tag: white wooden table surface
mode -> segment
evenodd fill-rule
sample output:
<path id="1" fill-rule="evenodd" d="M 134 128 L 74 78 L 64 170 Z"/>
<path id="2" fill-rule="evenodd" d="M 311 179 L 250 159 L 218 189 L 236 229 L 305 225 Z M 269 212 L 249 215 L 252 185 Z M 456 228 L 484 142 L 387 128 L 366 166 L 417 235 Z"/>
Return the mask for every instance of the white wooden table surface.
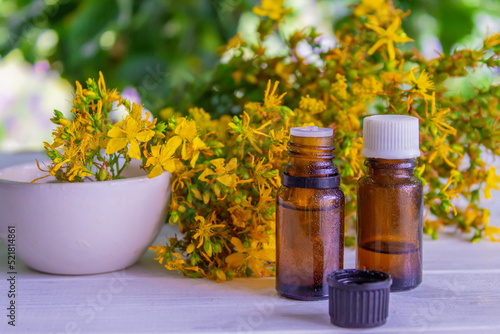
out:
<path id="1" fill-rule="evenodd" d="M 84 276 L 61 276 L 39 273 L 28 268 L 18 259 L 17 263 L 16 328 L 7 325 L 7 260 L 5 243 L 0 245 L 0 333 L 100 333 L 104 332 L 135 333 L 300 333 L 361 332 L 370 333 L 500 333 L 500 244 L 487 241 L 473 244 L 459 238 L 445 235 L 438 241 L 425 240 L 424 245 L 424 275 L 422 285 L 415 290 L 391 294 L 389 317 L 386 326 L 365 330 L 348 330 L 332 326 L 329 321 L 327 301 L 307 302 L 289 300 L 277 297 L 274 287 L 274 278 L 256 279 L 238 279 L 220 284 L 204 279 L 190 279 L 169 271 L 154 261 L 152 252 L 148 251 L 137 264 L 125 270 L 113 273 Z M 0 154 L 0 167 L 32 160 L 35 154 L 8 155 Z M 345 249 L 345 268 L 354 267 L 354 249 Z M 156 242 L 161 243 L 166 238 L 167 228 L 163 229 Z M 492 218 L 498 226 L 498 206 Z"/>

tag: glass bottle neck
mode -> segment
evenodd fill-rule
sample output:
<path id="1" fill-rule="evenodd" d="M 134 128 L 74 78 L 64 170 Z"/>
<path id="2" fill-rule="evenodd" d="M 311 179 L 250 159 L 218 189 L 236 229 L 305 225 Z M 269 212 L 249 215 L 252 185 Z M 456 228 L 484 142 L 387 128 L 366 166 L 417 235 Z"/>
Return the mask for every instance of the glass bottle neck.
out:
<path id="1" fill-rule="evenodd" d="M 367 158 L 364 165 L 368 167 L 367 174 L 373 176 L 405 177 L 410 177 L 414 175 L 414 171 L 417 165 L 416 159 L 387 159 Z"/>
<path id="2" fill-rule="evenodd" d="M 332 176 L 338 174 L 338 170 L 333 161 L 334 156 L 333 152 L 334 148 L 333 141 L 333 137 L 296 137 L 292 136 L 288 144 L 289 149 L 288 152 L 290 159 L 288 164 L 285 168 L 285 173 L 295 176 Z"/>

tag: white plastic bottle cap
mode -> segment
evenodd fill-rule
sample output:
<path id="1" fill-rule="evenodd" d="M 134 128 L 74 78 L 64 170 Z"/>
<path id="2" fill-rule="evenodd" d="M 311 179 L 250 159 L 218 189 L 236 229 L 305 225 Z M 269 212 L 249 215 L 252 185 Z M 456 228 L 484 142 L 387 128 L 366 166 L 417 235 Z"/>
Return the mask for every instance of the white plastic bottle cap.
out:
<path id="1" fill-rule="evenodd" d="M 415 117 L 399 115 L 378 115 L 368 117 L 363 120 L 363 148 L 361 153 L 364 157 L 386 159 L 405 159 L 420 157 L 419 142 L 419 120 Z"/>
<path id="2" fill-rule="evenodd" d="M 329 128 L 320 128 L 317 126 L 307 126 L 303 127 L 295 127 L 290 129 L 290 132 L 291 136 L 300 137 L 332 137 L 333 135 L 333 129 Z"/>

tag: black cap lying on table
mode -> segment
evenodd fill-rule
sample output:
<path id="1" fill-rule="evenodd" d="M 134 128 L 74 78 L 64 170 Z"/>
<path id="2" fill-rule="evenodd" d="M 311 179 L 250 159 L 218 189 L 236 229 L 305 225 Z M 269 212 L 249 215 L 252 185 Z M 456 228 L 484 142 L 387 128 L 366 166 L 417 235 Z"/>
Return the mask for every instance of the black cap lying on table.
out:
<path id="1" fill-rule="evenodd" d="M 329 312 L 332 324 L 340 327 L 353 328 L 367 328 L 380 326 L 385 324 L 388 316 L 390 287 L 392 282 L 392 278 L 389 274 L 379 271 L 374 271 L 351 269 L 342 269 L 329 274 L 327 279 L 329 286 Z"/>

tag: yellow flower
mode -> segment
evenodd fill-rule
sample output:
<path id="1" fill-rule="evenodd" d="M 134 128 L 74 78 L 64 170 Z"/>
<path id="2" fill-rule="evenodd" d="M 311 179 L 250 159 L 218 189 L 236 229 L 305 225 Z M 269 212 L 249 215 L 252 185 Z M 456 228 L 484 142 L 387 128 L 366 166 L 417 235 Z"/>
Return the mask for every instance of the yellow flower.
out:
<path id="1" fill-rule="evenodd" d="M 153 259 L 156 260 L 161 264 L 163 263 L 164 259 L 167 249 L 167 247 L 163 246 L 151 246 L 147 249 L 152 250 L 153 250 L 157 256 L 157 257 Z"/>
<path id="2" fill-rule="evenodd" d="M 336 75 L 336 79 L 337 81 L 331 85 L 331 93 L 340 99 L 345 100 L 348 98 L 347 90 L 348 86 L 346 82 L 346 78 L 344 75 L 337 73 Z"/>
<path id="3" fill-rule="evenodd" d="M 58 147 L 64 144 L 65 140 L 61 137 L 65 134 L 65 130 L 64 127 L 60 126 L 60 127 L 55 128 L 52 133 L 54 140 L 52 144 L 53 147 Z"/>
<path id="4" fill-rule="evenodd" d="M 389 83 L 402 84 L 406 78 L 409 72 L 403 72 L 404 60 L 403 58 L 402 60 L 398 61 L 396 60 L 389 62 L 391 71 L 381 71 L 381 73 L 379 76 L 384 82 Z"/>
<path id="5" fill-rule="evenodd" d="M 323 101 L 312 98 L 308 95 L 304 96 L 306 97 L 302 96 L 300 101 L 299 103 L 299 107 L 304 110 L 310 111 L 312 114 L 316 114 L 324 112 L 326 110 L 326 106 L 324 102 Z"/>
<path id="6" fill-rule="evenodd" d="M 83 96 L 83 89 L 80 83 L 78 82 L 80 81 L 76 81 L 75 83 L 77 88 L 76 89 L 76 96 L 80 96 L 79 97 Z"/>
<path id="7" fill-rule="evenodd" d="M 49 175 L 54 176 L 55 176 L 56 172 L 65 164 L 71 161 L 71 159 L 66 159 L 56 164 L 52 167 L 49 168 Z"/>
<path id="8" fill-rule="evenodd" d="M 266 263 L 275 261 L 275 249 L 269 245 L 261 245 L 256 240 L 252 240 L 249 248 L 245 248 L 240 239 L 233 237 L 231 241 L 235 248 L 236 252 L 226 257 L 225 262 L 231 267 L 238 268 L 244 265 L 250 268 L 256 276 L 264 276 L 266 269 Z"/>
<path id="9" fill-rule="evenodd" d="M 262 132 L 262 130 L 269 126 L 274 121 L 269 121 L 261 125 L 257 128 L 254 128 L 251 123 L 250 117 L 246 111 L 243 112 L 243 120 L 240 128 L 235 122 L 231 122 L 227 125 L 231 128 L 239 133 L 237 139 L 241 141 L 241 153 L 243 158 L 244 152 L 244 147 L 245 141 L 248 141 L 253 148 L 260 154 L 262 153 L 262 149 L 256 144 L 257 139 L 256 136 L 257 135 L 268 137 L 270 136 Z"/>
<path id="10" fill-rule="evenodd" d="M 366 110 L 366 101 L 359 101 L 351 107 L 347 109 L 339 109 L 338 114 L 336 118 L 336 123 L 345 125 L 348 130 L 359 132 L 357 131 L 361 129 L 360 116 L 364 114 Z"/>
<path id="11" fill-rule="evenodd" d="M 74 145 L 65 145 L 61 153 L 55 150 L 55 148 L 44 141 L 45 149 L 48 154 L 50 150 L 56 151 L 59 158 L 53 159 L 53 163 L 49 168 L 49 176 L 55 176 L 57 171 L 58 171 L 66 164 L 75 164 L 80 165 L 80 156 L 81 152 L 79 147 Z M 72 180 L 73 180 L 76 175 L 72 176 Z"/>
<path id="12" fill-rule="evenodd" d="M 272 130 L 269 133 L 269 134 L 274 144 L 270 147 L 269 154 L 269 162 L 273 165 L 279 162 L 283 155 L 287 150 L 287 143 L 289 139 L 289 131 L 285 128 L 278 131 Z M 276 185 L 280 184 L 281 178 L 277 175 L 278 182 Z"/>
<path id="13" fill-rule="evenodd" d="M 443 159 L 446 164 L 453 168 L 456 168 L 456 166 L 448 157 L 448 153 L 454 153 L 458 154 L 460 158 L 463 158 L 463 154 L 458 151 L 454 149 L 453 149 L 444 143 L 446 139 L 446 135 L 443 135 L 437 139 L 434 145 L 435 149 L 433 153 L 429 156 L 429 158 L 428 162 L 431 163 L 438 156 L 439 156 Z"/>
<path id="14" fill-rule="evenodd" d="M 178 136 L 174 136 L 168 140 L 168 142 L 164 145 L 158 145 L 151 147 L 151 155 L 147 154 L 147 158 L 146 167 L 153 166 L 151 170 L 148 175 L 148 178 L 153 178 L 162 174 L 164 169 L 165 170 L 172 173 L 176 171 L 176 160 L 178 159 L 173 158 L 174 153 L 181 144 L 183 140 Z"/>
<path id="15" fill-rule="evenodd" d="M 259 202 L 255 205 L 254 210 L 257 214 L 256 218 L 260 222 L 270 223 L 274 223 L 275 219 L 274 214 L 269 214 L 268 210 L 275 202 L 275 196 L 272 195 L 273 188 L 266 186 L 259 186 L 258 191 L 259 189 Z"/>
<path id="16" fill-rule="evenodd" d="M 106 93 L 106 87 L 103 75 L 101 71 L 99 71 L 98 88 L 101 96 L 104 96 Z"/>
<path id="17" fill-rule="evenodd" d="M 496 175 L 496 168 L 494 168 L 491 164 L 487 174 L 485 183 L 484 194 L 485 198 L 488 199 L 492 197 L 491 192 L 490 194 L 490 189 L 499 190 L 499 187 L 500 177 Z"/>
<path id="18" fill-rule="evenodd" d="M 430 79 L 428 73 L 426 73 L 424 69 L 418 79 L 415 78 L 413 66 L 405 79 L 405 82 L 413 87 L 409 91 L 407 99 L 407 110 L 409 111 L 412 103 L 415 97 L 419 97 L 425 100 L 426 106 L 425 104 L 425 109 L 426 117 L 428 117 L 428 112 L 427 101 L 432 99 L 431 95 L 426 94 L 428 90 L 433 90 L 433 83 Z"/>
<path id="19" fill-rule="evenodd" d="M 416 94 L 424 97 L 427 99 L 431 99 L 431 96 L 426 93 L 430 90 L 433 90 L 434 85 L 427 72 L 423 70 L 418 79 L 415 77 L 413 67 L 412 67 L 407 76 L 405 82 L 406 83 L 412 86 L 411 91 Z"/>
<path id="20" fill-rule="evenodd" d="M 129 115 L 130 113 L 130 117 L 137 121 L 139 123 L 143 126 L 148 128 L 153 126 L 153 123 L 148 120 L 150 116 L 148 112 L 147 112 L 143 114 L 143 107 L 134 103 L 131 104 Z"/>
<path id="21" fill-rule="evenodd" d="M 275 243 L 275 226 L 273 223 L 270 230 L 268 224 L 253 224 L 250 226 L 250 230 L 249 234 L 250 240 L 254 240 L 258 242 L 259 243 L 270 245 L 274 245 Z"/>
<path id="22" fill-rule="evenodd" d="M 283 102 L 283 97 L 287 94 L 285 93 L 284 93 L 278 96 L 277 92 L 278 84 L 279 86 L 279 81 L 275 82 L 273 87 L 271 91 L 271 80 L 269 80 L 267 86 L 265 93 L 264 102 L 264 107 L 269 109 L 275 107 L 281 106 Z"/>
<path id="23" fill-rule="evenodd" d="M 209 148 L 201 139 L 197 134 L 198 130 L 197 129 L 196 122 L 193 120 L 188 120 L 185 118 L 180 118 L 180 120 L 175 128 L 174 133 L 181 137 L 183 141 L 182 149 L 181 151 L 183 160 L 187 160 L 191 159 L 190 164 L 193 169 L 199 156 L 201 151 L 209 150 Z"/>
<path id="24" fill-rule="evenodd" d="M 383 90 L 383 83 L 378 80 L 377 80 L 375 76 L 369 75 L 371 76 L 365 77 L 362 80 L 362 84 L 365 90 L 368 94 L 377 94 L 382 92 Z"/>
<path id="25" fill-rule="evenodd" d="M 396 72 L 391 72 L 385 71 L 381 73 L 380 77 L 383 81 L 388 82 L 393 82 L 398 84 L 403 83 L 404 80 L 406 76 L 405 74 Z"/>
<path id="26" fill-rule="evenodd" d="M 440 111 L 436 113 L 435 96 L 435 92 L 433 92 L 432 95 L 432 99 L 431 116 L 430 120 L 434 125 L 436 128 L 442 131 L 447 134 L 455 135 L 457 131 L 450 125 L 444 122 L 445 120 L 445 115 L 449 113 L 450 109 L 448 108 L 440 109 Z M 436 135 L 436 131 L 433 131 L 433 134 Z"/>
<path id="27" fill-rule="evenodd" d="M 460 180 L 459 179 L 460 172 L 454 171 L 453 170 L 447 182 L 441 190 L 442 193 L 446 193 L 448 188 L 455 182 Z M 450 197 L 453 197 L 457 198 L 460 196 L 456 195 L 458 194 L 452 193 Z M 449 191 L 448 192 L 449 194 Z"/>
<path id="28" fill-rule="evenodd" d="M 490 213 L 488 209 L 484 209 L 483 212 L 484 233 L 485 237 L 490 237 L 490 240 L 496 242 L 500 242 L 500 228 L 495 226 L 489 226 L 489 219 Z"/>
<path id="29" fill-rule="evenodd" d="M 81 178 L 83 178 L 91 175 L 86 167 L 82 164 L 74 164 L 70 170 L 68 174 L 68 177 L 69 181 L 73 181 L 77 176 Z"/>
<path id="30" fill-rule="evenodd" d="M 401 25 L 401 20 L 399 17 L 395 17 L 393 21 L 386 30 L 378 26 L 371 24 L 366 24 L 367 27 L 375 31 L 381 38 L 368 50 L 368 54 L 371 55 L 378 49 L 385 44 L 387 48 L 388 53 L 391 60 L 395 59 L 395 54 L 394 43 L 404 43 L 409 42 L 414 40 L 410 38 L 400 29 Z"/>
<path id="31" fill-rule="evenodd" d="M 187 156 L 191 156 L 190 167 L 194 168 L 201 152 L 207 150 L 209 150 L 209 147 L 199 138 L 201 137 L 195 137 L 190 147 L 187 148 L 186 153 Z M 183 153 L 184 155 L 184 150 Z"/>
<path id="32" fill-rule="evenodd" d="M 352 95 L 357 96 L 358 100 L 366 101 L 370 102 L 374 100 L 374 95 L 383 92 L 383 83 L 379 81 L 373 76 L 369 76 L 362 79 L 361 83 L 357 83 L 357 82 L 352 85 Z"/>
<path id="33" fill-rule="evenodd" d="M 236 205 L 228 209 L 228 211 L 231 215 L 232 221 L 234 225 L 238 227 L 243 228 L 245 227 L 247 221 L 248 221 L 252 218 L 253 214 L 254 213 L 250 210 L 242 208 L 240 205 Z"/>
<path id="34" fill-rule="evenodd" d="M 494 33 L 494 34 L 490 36 L 484 40 L 484 44 L 485 48 L 490 49 L 495 46 L 500 44 L 500 33 Z"/>
<path id="35" fill-rule="evenodd" d="M 220 125 L 218 121 L 214 120 L 211 119 L 211 115 L 204 110 L 203 108 L 199 108 L 193 107 L 188 110 L 189 113 L 193 119 L 198 129 L 203 130 L 216 131 L 219 129 Z"/>
<path id="36" fill-rule="evenodd" d="M 459 193 L 461 193 L 463 189 L 462 190 L 463 186 L 461 187 L 457 185 L 454 186 L 452 190 L 448 190 L 449 187 L 455 182 L 461 181 L 460 180 L 461 173 L 460 172 L 455 170 L 456 171 L 452 171 L 450 176 L 447 182 L 444 186 L 440 191 L 443 194 L 445 198 L 449 200 L 452 198 L 459 198 L 458 192 Z M 456 207 L 450 202 L 454 215 L 456 216 L 458 212 L 457 211 Z"/>
<path id="37" fill-rule="evenodd" d="M 237 158 L 232 158 L 224 167 L 225 161 L 223 158 L 211 160 L 210 163 L 216 168 L 213 170 L 207 167 L 199 177 L 199 181 L 209 182 L 209 180 L 205 178 L 210 175 L 217 175 L 216 181 L 218 181 L 227 187 L 234 189 L 238 183 L 238 176 L 233 173 L 229 173 L 237 168 Z"/>
<path id="38" fill-rule="evenodd" d="M 465 210 L 464 209 L 463 215 L 465 219 L 465 224 L 466 228 L 468 228 L 472 225 L 477 223 L 477 219 L 480 215 L 480 212 L 477 207 L 472 205 L 468 205 Z M 484 214 L 483 216 L 483 221 L 484 219 Z"/>
<path id="39" fill-rule="evenodd" d="M 403 18 L 410 14 L 410 10 L 405 13 L 402 10 L 393 8 L 387 0 L 362 0 L 360 4 L 355 7 L 353 12 L 357 17 L 365 16 L 368 20 L 368 22 L 374 24 L 379 25 L 385 23 L 391 22 L 396 17 Z"/>
<path id="40" fill-rule="evenodd" d="M 141 154 L 139 146 L 139 142 L 147 142 L 155 135 L 154 131 L 148 128 L 141 127 L 139 122 L 130 116 L 127 116 L 126 120 L 115 124 L 112 129 L 109 130 L 107 134 L 111 138 L 106 147 L 106 154 L 113 154 L 124 148 L 130 143 L 128 154 L 131 158 L 139 160 L 141 159 Z"/>
<path id="41" fill-rule="evenodd" d="M 179 253 L 173 252 L 172 251 L 172 256 L 175 258 L 171 260 L 164 266 L 169 270 L 186 271 L 192 271 L 196 272 L 200 270 L 197 266 L 186 266 L 186 262 L 184 261 Z"/>
<path id="42" fill-rule="evenodd" d="M 386 0 L 362 0 L 360 4 L 356 6 L 353 12 L 356 16 L 365 16 L 374 12 L 377 14 L 384 13 L 388 13 L 390 9 L 390 8 Z"/>
<path id="43" fill-rule="evenodd" d="M 286 8 L 288 9 L 283 8 L 284 0 L 262 0 L 261 7 L 257 7 L 257 6 L 253 8 L 253 12 L 257 15 L 262 16 L 267 16 L 273 20 L 280 21 L 283 17 L 285 15 L 291 12 L 293 10 L 290 8 Z"/>
<path id="44" fill-rule="evenodd" d="M 85 127 L 82 121 L 82 117 L 78 117 L 72 122 L 68 121 L 64 119 L 61 119 L 60 122 L 63 127 L 63 132 L 61 132 L 61 136 L 64 132 L 65 134 L 66 141 L 68 144 L 72 144 L 80 140 L 83 133 L 85 133 Z"/>
<path id="45" fill-rule="evenodd" d="M 121 97 L 118 94 L 117 90 L 115 89 L 111 90 L 107 90 L 106 87 L 105 81 L 103 75 L 101 71 L 99 71 L 98 89 L 104 103 L 112 103 L 117 101 L 121 101 Z"/>
<path id="46" fill-rule="evenodd" d="M 277 187 L 277 185 L 272 178 L 266 177 L 266 173 L 273 172 L 273 167 L 271 163 L 265 163 L 266 159 L 262 158 L 258 160 L 257 164 L 255 164 L 255 157 L 251 154 L 251 162 L 253 175 L 253 179 L 256 181 L 259 186 L 268 184 L 268 180 L 273 186 Z M 278 174 L 278 170 L 274 170 Z M 277 149 L 280 150 L 280 148 Z"/>
<path id="47" fill-rule="evenodd" d="M 90 138 L 88 145 L 88 149 L 91 151 L 95 152 L 99 151 L 104 148 L 106 148 L 108 141 L 109 143 L 109 138 L 106 138 L 102 133 L 98 133 Z"/>
<path id="48" fill-rule="evenodd" d="M 193 239 L 198 240 L 197 248 L 200 248 L 204 243 L 205 239 L 209 239 L 215 233 L 214 229 L 216 229 L 226 226 L 223 224 L 215 224 L 216 218 L 215 211 L 212 211 L 212 214 L 207 222 L 204 217 L 200 216 L 196 216 L 195 219 L 198 223 L 198 228 L 197 226 L 196 232 L 193 236 Z M 210 250 L 207 253 L 208 256 L 211 256 L 211 244 L 209 247 Z"/>
<path id="49" fill-rule="evenodd" d="M 361 156 L 361 152 L 363 145 L 363 137 L 358 137 L 357 139 L 350 141 L 351 145 L 347 147 L 343 154 L 343 160 L 346 160 L 347 166 L 351 167 L 353 172 L 353 176 L 357 176 L 361 171 L 361 165 L 363 161 L 363 157 Z"/>

